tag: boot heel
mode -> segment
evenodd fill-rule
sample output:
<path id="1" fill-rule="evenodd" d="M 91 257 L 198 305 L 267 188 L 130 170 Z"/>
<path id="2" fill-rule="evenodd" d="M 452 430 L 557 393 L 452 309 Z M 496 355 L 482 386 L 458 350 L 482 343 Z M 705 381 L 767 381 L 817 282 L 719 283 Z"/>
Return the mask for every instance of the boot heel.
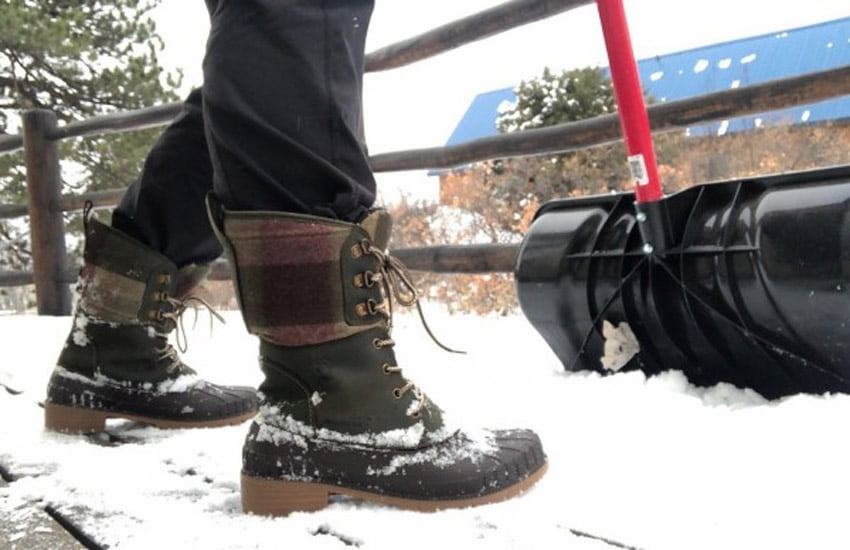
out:
<path id="1" fill-rule="evenodd" d="M 243 475 L 241 482 L 241 492 L 243 512 L 251 514 L 269 516 L 284 516 L 297 511 L 317 511 L 328 505 L 329 491 L 324 485 L 316 483 L 260 479 Z"/>
<path id="2" fill-rule="evenodd" d="M 101 431 L 105 430 L 107 417 L 106 413 L 96 410 L 50 404 L 44 404 L 45 418 L 45 428 L 54 431 L 73 433 L 85 433 Z"/>

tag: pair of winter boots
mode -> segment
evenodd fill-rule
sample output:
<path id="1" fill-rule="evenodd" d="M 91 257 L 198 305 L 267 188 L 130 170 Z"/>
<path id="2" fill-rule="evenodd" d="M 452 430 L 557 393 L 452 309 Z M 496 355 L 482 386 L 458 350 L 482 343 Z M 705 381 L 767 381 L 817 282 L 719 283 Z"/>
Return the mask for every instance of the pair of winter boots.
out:
<path id="1" fill-rule="evenodd" d="M 199 379 L 168 342 L 169 333 L 179 328 L 183 310 L 202 302 L 191 294 L 205 270 L 199 266 L 178 268 L 166 258 L 116 230 L 87 216 L 85 258 L 73 326 L 49 384 L 45 410 L 48 429 L 79 432 L 103 430 L 107 418 L 126 418 L 166 428 L 222 426 L 254 418 L 243 448 L 242 497 L 244 511 L 268 516 L 325 508 L 331 495 L 341 494 L 418 510 L 435 510 L 495 502 L 517 495 L 542 477 L 547 465 L 538 436 L 527 430 L 480 431 L 473 435 L 446 426 L 438 406 L 404 376 L 395 359 L 391 330 L 392 302 L 411 305 L 418 299 L 406 268 L 387 252 L 391 219 L 378 209 L 359 224 L 283 212 L 231 212 L 210 197 L 208 204 L 211 221 L 233 269 L 235 289 L 246 327 L 260 338 L 260 365 L 266 377 L 257 393 L 248 388 L 218 386 Z"/>

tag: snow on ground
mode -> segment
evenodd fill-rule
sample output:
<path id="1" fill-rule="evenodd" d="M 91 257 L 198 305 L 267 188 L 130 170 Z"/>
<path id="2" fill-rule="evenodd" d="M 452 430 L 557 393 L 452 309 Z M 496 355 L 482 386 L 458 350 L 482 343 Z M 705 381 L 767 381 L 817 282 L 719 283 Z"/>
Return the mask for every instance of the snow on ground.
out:
<path id="1" fill-rule="evenodd" d="M 25 524 L 29 514 L 50 502 L 65 510 L 82 505 L 95 512 L 82 527 L 99 542 L 114 548 L 342 548 L 349 544 L 367 549 L 424 548 L 612 548 L 606 542 L 574 536 L 576 530 L 646 550 L 720 548 L 847 548 L 850 541 L 845 515 L 850 486 L 850 443 L 843 437 L 850 410 L 850 396 L 798 396 L 771 404 L 752 393 L 721 385 L 710 389 L 694 389 L 678 372 L 647 379 L 641 374 L 567 374 L 532 327 L 520 316 L 504 318 L 444 315 L 436 306 L 425 306 L 431 325 L 447 345 L 467 349 L 468 356 L 449 355 L 432 344 L 414 316 L 398 315 L 395 334 L 404 371 L 461 423 L 493 427 L 529 426 L 541 433 L 550 463 L 549 472 L 535 488 L 513 501 L 471 509 L 424 514 L 350 500 L 337 502 L 323 511 L 270 519 L 241 515 L 238 483 L 241 441 L 247 426 L 208 430 L 163 431 L 120 422 L 112 431 L 130 442 L 117 446 L 103 446 L 81 437 L 44 433 L 38 401 L 42 399 L 46 380 L 71 323 L 68 318 L 0 316 L 3 349 L 0 381 L 26 391 L 17 397 L 0 390 L 0 461 L 19 474 L 35 473 L 0 489 L 0 516 Z M 211 337 L 204 319 L 190 335 L 187 361 L 209 378 L 222 383 L 257 384 L 256 344 L 245 332 L 238 314 L 230 313 L 225 326 L 217 325 Z"/>

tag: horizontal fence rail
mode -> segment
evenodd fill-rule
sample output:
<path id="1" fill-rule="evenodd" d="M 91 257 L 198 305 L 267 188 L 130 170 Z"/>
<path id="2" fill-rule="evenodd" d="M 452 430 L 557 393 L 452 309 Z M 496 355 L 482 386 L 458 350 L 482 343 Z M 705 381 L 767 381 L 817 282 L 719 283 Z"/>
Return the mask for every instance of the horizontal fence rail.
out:
<path id="1" fill-rule="evenodd" d="M 28 271 L 6 271 L 4 272 L 0 272 L 0 287 L 6 287 L 23 286 L 33 284 L 34 280 L 33 273 Z"/>
<path id="2" fill-rule="evenodd" d="M 110 208 L 116 206 L 127 190 L 123 188 L 115 189 L 82 193 L 83 194 L 65 194 L 57 201 L 58 211 L 65 212 L 81 211 L 87 202 L 91 202 L 95 208 Z M 10 205 L 0 205 L 0 219 L 7 219 L 25 216 L 28 214 L 28 205 L 24 204 L 14 204 Z"/>
<path id="3" fill-rule="evenodd" d="M 593 0 L 518 0 L 505 3 L 436 28 L 427 32 L 367 54 L 364 67 L 367 72 L 380 71 L 404 66 L 529 23 L 535 22 L 574 8 L 593 3 Z"/>
<path id="4" fill-rule="evenodd" d="M 519 243 L 499 244 L 455 245 L 396 249 L 391 251 L 392 255 L 402 261 L 412 271 L 439 273 L 447 274 L 458 273 L 472 274 L 479 273 L 513 273 L 520 246 Z M 9 271 L 0 273 L 0 287 L 26 286 L 34 282 L 33 273 L 24 271 Z M 226 261 L 220 260 L 212 263 L 208 279 L 214 281 L 232 280 L 232 273 L 229 265 Z M 78 268 L 61 270 L 58 280 L 66 284 L 77 282 Z"/>
<path id="5" fill-rule="evenodd" d="M 23 137 L 20 135 L 0 135 L 0 154 L 15 152 L 23 148 Z"/>
<path id="6" fill-rule="evenodd" d="M 160 126 L 170 123 L 182 109 L 182 102 L 175 102 L 158 106 L 142 109 L 99 116 L 84 120 L 70 123 L 59 127 L 47 134 L 48 139 L 58 140 L 75 137 L 80 137 L 98 134 L 106 134 L 125 131 L 129 128 L 138 130 Z"/>
<path id="7" fill-rule="evenodd" d="M 373 170 L 380 172 L 419 169 L 451 168 L 486 160 L 552 153 L 559 153 L 616 141 L 621 137 L 619 121 L 616 113 L 558 125 L 474 140 L 452 146 L 427 148 L 373 155 L 370 159 Z M 690 98 L 651 105 L 648 109 L 652 130 L 668 130 L 690 126 L 701 123 L 760 113 L 819 101 L 850 93 L 850 66 L 837 69 L 813 73 Z"/>
<path id="8" fill-rule="evenodd" d="M 504 244 L 450 245 L 420 247 L 393 250 L 392 254 L 402 261 L 411 271 L 425 271 L 439 273 L 513 273 L 520 246 L 520 244 Z"/>

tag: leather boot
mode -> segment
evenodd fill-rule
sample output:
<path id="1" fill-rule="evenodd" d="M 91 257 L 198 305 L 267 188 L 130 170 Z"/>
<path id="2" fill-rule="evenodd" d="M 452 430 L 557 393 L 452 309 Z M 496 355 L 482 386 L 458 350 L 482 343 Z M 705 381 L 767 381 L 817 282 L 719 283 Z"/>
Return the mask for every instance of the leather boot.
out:
<path id="1" fill-rule="evenodd" d="M 413 305 L 417 297 L 406 268 L 386 252 L 391 223 L 385 211 L 375 211 L 360 225 L 306 215 L 272 212 L 230 212 L 209 196 L 210 217 L 234 270 L 239 302 L 248 331 L 260 337 L 260 364 L 266 378 L 260 389 L 260 410 L 248 433 L 243 450 L 242 497 L 244 511 L 264 515 L 282 515 L 301 510 L 317 510 L 327 505 L 330 494 L 342 494 L 416 510 L 433 510 L 483 504 L 514 497 L 537 481 L 545 473 L 546 461 L 538 436 L 527 430 L 480 431 L 472 435 L 446 426 L 440 408 L 402 374 L 394 356 L 391 328 L 391 303 Z"/>
<path id="2" fill-rule="evenodd" d="M 86 213 L 84 264 L 78 285 L 79 297 L 70 332 L 48 385 L 45 406 L 45 424 L 48 429 L 73 432 L 103 431 L 107 418 L 125 418 L 165 428 L 213 427 L 240 423 L 254 416 L 257 408 L 256 392 L 251 388 L 213 385 L 197 377 L 195 371 L 182 362 L 177 351 L 168 342 L 169 334 L 176 328 L 185 309 L 204 302 L 190 293 L 207 274 L 208 267 L 193 265 L 178 269 L 170 260 L 119 231 L 99 222 Z"/>

